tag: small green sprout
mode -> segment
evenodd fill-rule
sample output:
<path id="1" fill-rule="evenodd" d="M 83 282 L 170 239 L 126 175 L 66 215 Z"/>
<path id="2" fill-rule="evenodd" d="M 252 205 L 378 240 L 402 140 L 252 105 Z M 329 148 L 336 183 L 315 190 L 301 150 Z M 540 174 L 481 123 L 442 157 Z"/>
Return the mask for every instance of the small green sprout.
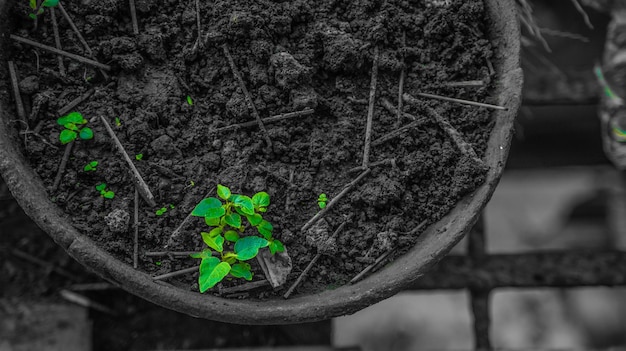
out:
<path id="1" fill-rule="evenodd" d="M 57 123 L 65 128 L 60 134 L 59 138 L 62 144 L 67 144 L 73 141 L 78 137 L 84 140 L 88 140 L 93 138 L 93 131 L 88 127 L 84 126 L 88 121 L 83 117 L 81 113 L 77 112 L 72 112 L 67 115 L 57 119 Z"/>
<path id="2" fill-rule="evenodd" d="M 324 209 L 326 207 L 327 203 L 327 197 L 325 193 L 323 193 L 319 195 L 317 202 L 320 209 Z"/>
<path id="3" fill-rule="evenodd" d="M 38 7 L 37 2 L 37 0 L 29 0 L 29 6 L 33 11 L 34 12 L 29 14 L 30 19 L 36 19 L 38 15 L 39 15 L 43 14 L 45 6 L 46 7 L 54 7 L 58 5 L 59 1 L 60 0 L 44 0 Z"/>
<path id="4" fill-rule="evenodd" d="M 193 106 L 193 101 L 191 97 L 192 96 L 187 95 L 186 100 L 189 106 Z"/>
<path id="5" fill-rule="evenodd" d="M 162 262 L 161 261 L 157 261 L 156 260 L 155 265 L 160 266 L 161 266 Z"/>
<path id="6" fill-rule="evenodd" d="M 83 169 L 85 172 L 96 171 L 96 167 L 98 166 L 98 161 L 92 161 L 85 165 Z"/>
<path id="7" fill-rule="evenodd" d="M 101 196 L 107 199 L 111 199 L 114 198 L 115 195 L 113 191 L 107 190 L 106 189 L 106 183 L 101 183 L 95 186 L 95 189 L 99 191 Z"/>
<path id="8" fill-rule="evenodd" d="M 121 119 L 119 117 L 115 117 L 115 123 L 116 127 L 121 127 L 122 123 L 121 124 Z"/>
<path id="9" fill-rule="evenodd" d="M 166 212 L 167 212 L 169 206 L 169 209 L 173 209 L 175 208 L 174 205 L 170 204 L 167 205 L 155 211 L 155 213 L 157 216 L 161 216 L 162 215 Z"/>
<path id="10" fill-rule="evenodd" d="M 189 186 L 191 187 L 195 186 L 195 182 L 192 180 L 189 181 Z"/>
<path id="11" fill-rule="evenodd" d="M 141 152 L 140 154 L 137 154 L 135 155 L 135 159 L 138 160 L 138 161 L 143 159 L 143 155 Z"/>
<path id="12" fill-rule="evenodd" d="M 210 197 L 202 200 L 192 211 L 192 216 L 203 217 L 207 225 L 214 228 L 207 232 L 201 232 L 203 240 L 208 248 L 198 253 L 192 254 L 191 257 L 201 259 L 199 280 L 198 281 L 201 294 L 213 287 L 229 274 L 234 277 L 251 280 L 253 275 L 250 265 L 246 261 L 256 257 L 261 248 L 268 247 L 272 254 L 285 251 L 283 244 L 272 237 L 273 226 L 262 217 L 270 203 L 270 196 L 265 192 L 256 193 L 252 198 L 245 195 L 232 194 L 228 187 L 218 184 L 217 189 L 218 198 Z M 259 235 L 242 236 L 247 226 L 243 219 L 247 220 L 248 224 L 256 229 Z M 212 250 L 216 251 L 221 257 L 213 256 Z M 225 250 L 232 245 L 232 251 Z"/>

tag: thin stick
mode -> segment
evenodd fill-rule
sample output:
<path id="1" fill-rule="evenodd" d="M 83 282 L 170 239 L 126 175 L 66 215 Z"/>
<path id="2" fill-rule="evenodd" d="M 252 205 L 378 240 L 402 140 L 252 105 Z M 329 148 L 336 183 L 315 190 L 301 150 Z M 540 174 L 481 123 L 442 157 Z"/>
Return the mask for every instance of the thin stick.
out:
<path id="1" fill-rule="evenodd" d="M 119 140 L 116 136 L 113 130 L 107 121 L 103 116 L 100 116 L 100 119 L 104 125 L 108 132 L 110 136 L 113 140 L 118 150 L 122 155 L 132 172 L 133 177 L 136 185 L 143 199 L 147 202 L 149 206 L 154 207 L 157 205 L 152 194 L 149 188 L 127 153 Z"/>
<path id="2" fill-rule="evenodd" d="M 386 142 L 392 139 L 413 128 L 420 126 L 423 123 L 420 121 L 413 121 L 413 122 L 394 130 L 387 134 L 379 138 L 372 142 L 372 146 L 377 146 Z"/>
<path id="3" fill-rule="evenodd" d="M 290 287 L 287 291 L 283 296 L 284 299 L 288 299 L 295 289 L 301 282 L 321 256 L 321 253 L 318 252 L 303 271 L 301 273 L 296 280 Z M 344 221 L 333 233 L 330 238 L 337 236 L 343 229 L 348 221 Z"/>
<path id="4" fill-rule="evenodd" d="M 94 93 L 95 89 L 92 88 L 80 96 L 71 101 L 65 106 L 58 110 L 58 114 L 61 116 L 65 115 L 81 103 L 85 101 Z"/>
<path id="5" fill-rule="evenodd" d="M 440 127 L 445 131 L 455 144 L 462 154 L 469 158 L 476 163 L 480 165 L 484 165 L 483 161 L 479 158 L 476 153 L 471 144 L 465 141 L 459 132 L 443 117 L 432 108 L 426 108 L 427 113 L 431 116 L 435 118 Z"/>
<path id="6" fill-rule="evenodd" d="M 18 116 L 22 122 L 27 123 L 26 116 L 22 99 L 21 100 L 21 95 L 18 82 L 17 71 L 13 61 L 8 61 L 8 67 L 15 100 Z"/>
<path id="7" fill-rule="evenodd" d="M 134 239 L 133 262 L 133 266 L 136 270 L 138 266 L 138 238 L 139 222 L 138 218 L 139 212 L 138 207 L 139 209 L 139 192 L 135 186 L 134 197 Z"/>
<path id="8" fill-rule="evenodd" d="M 151 279 L 155 280 L 162 280 L 173 277 L 183 275 L 190 273 L 196 272 L 199 270 L 200 266 L 199 265 L 197 266 L 188 268 L 168 273 L 162 275 L 156 276 Z"/>
<path id="9" fill-rule="evenodd" d="M 59 0 L 58 7 L 66 21 L 67 21 L 70 27 L 76 35 L 86 52 L 89 57 L 93 56 L 93 52 L 88 44 L 76 26 L 74 22 L 67 12 L 64 8 L 61 1 L 60 2 Z"/>
<path id="10" fill-rule="evenodd" d="M 70 53 L 63 50 L 60 50 L 53 47 L 38 43 L 29 39 L 24 38 L 11 34 L 10 38 L 16 41 L 29 45 L 54 53 L 58 55 L 62 55 L 75 60 L 79 62 L 99 68 L 107 71 L 111 70 L 111 66 L 101 63 L 91 59 L 86 58 L 82 56 Z"/>
<path id="11" fill-rule="evenodd" d="M 247 101 L 250 109 L 251 109 L 259 127 L 264 136 L 267 146 L 271 151 L 272 147 L 272 143 L 268 133 L 263 122 L 260 117 L 253 100 L 249 92 L 246 87 L 242 77 L 231 55 L 227 44 L 223 44 L 222 46 L 224 54 L 227 58 L 233 74 L 238 82 L 239 85 L 244 94 Z"/>
<path id="12" fill-rule="evenodd" d="M 305 109 L 305 110 L 287 113 L 277 115 L 268 117 L 262 119 L 263 123 L 273 123 L 282 120 L 296 117 L 310 115 L 316 111 L 312 109 Z M 255 121 L 250 121 L 248 122 L 240 123 L 227 126 L 215 129 L 215 132 L 220 132 L 239 129 L 247 127 L 257 126 L 259 122 Z"/>
<path id="13" fill-rule="evenodd" d="M 376 259 L 376 261 L 371 264 L 353 278 L 350 280 L 349 284 L 353 284 L 360 280 L 360 279 L 368 273 L 376 266 L 385 259 L 391 254 L 393 250 L 388 250 L 388 251 L 384 253 Z"/>
<path id="14" fill-rule="evenodd" d="M 138 36 L 139 32 L 138 21 L 137 19 L 135 1 L 133 0 L 129 0 L 129 4 L 130 8 L 132 25 L 133 29 L 133 34 Z"/>
<path id="15" fill-rule="evenodd" d="M 571 0 L 573 4 L 576 9 L 582 16 L 585 23 L 590 29 L 594 29 L 594 28 L 590 20 L 588 15 L 577 0 Z"/>
<path id="16" fill-rule="evenodd" d="M 163 247 L 167 249 L 169 246 L 173 244 L 175 240 L 177 240 L 180 235 L 180 233 L 182 229 L 192 217 L 193 210 L 187 214 L 187 215 L 183 221 L 172 233 L 169 238 L 167 244 Z M 203 198 L 207 198 L 212 195 L 215 190 L 215 188 L 211 188 Z"/>
<path id="17" fill-rule="evenodd" d="M 505 107 L 477 102 L 460 99 L 441 96 L 433 94 L 423 93 L 417 93 L 416 95 L 423 97 L 441 100 L 458 103 L 493 109 L 500 110 L 507 110 L 507 108 Z M 404 94 L 403 97 L 406 103 L 407 102 L 412 99 L 413 103 L 415 103 L 416 99 L 407 94 Z"/>
<path id="18" fill-rule="evenodd" d="M 399 110 L 386 98 L 382 98 L 381 101 L 382 106 L 386 109 L 392 114 L 398 114 L 400 110 Z M 411 114 L 404 112 L 403 111 L 402 116 L 406 117 L 414 121 L 417 121 L 417 117 L 416 117 Z M 399 127 L 399 124 L 398 126 L 395 127 Z"/>
<path id="19" fill-rule="evenodd" d="M 72 19 L 69 15 L 65 10 L 60 0 L 58 4 L 59 9 L 66 20 L 78 38 L 85 50 L 87 54 L 90 58 L 95 59 L 93 52 L 89 45 L 80 32 Z M 103 76 L 105 80 L 109 80 L 108 76 L 101 67 L 100 71 Z"/>
<path id="20" fill-rule="evenodd" d="M 196 42 L 194 46 L 194 50 L 199 44 L 200 46 L 202 34 L 201 33 L 201 23 L 200 8 L 200 4 L 199 0 L 195 0 L 196 14 L 196 21 L 198 34 Z"/>
<path id="21" fill-rule="evenodd" d="M 53 31 L 55 42 L 55 47 L 60 50 L 62 49 L 56 15 L 56 11 L 54 7 L 50 7 L 50 15 L 52 23 Z M 59 71 L 60 75 L 62 76 L 66 76 L 65 65 L 64 67 L 63 59 L 61 56 L 57 56 Z"/>
<path id="22" fill-rule="evenodd" d="M 270 284 L 268 280 L 264 279 L 265 280 L 261 280 L 253 282 L 243 284 L 227 288 L 219 289 L 220 296 L 221 295 L 249 291 L 257 288 L 265 286 Z"/>
<path id="23" fill-rule="evenodd" d="M 472 80 L 470 81 L 449 82 L 448 82 L 444 84 L 445 86 L 450 87 L 480 87 L 484 86 L 484 82 L 481 80 Z"/>
<path id="24" fill-rule="evenodd" d="M 54 191 L 57 189 L 60 184 L 61 180 L 71 153 L 74 142 L 72 141 L 67 144 L 65 149 L 64 154 L 56 174 L 54 182 L 51 190 Z"/>
<path id="25" fill-rule="evenodd" d="M 397 115 L 396 126 L 397 128 L 401 123 L 403 107 L 403 101 L 402 96 L 404 91 L 405 77 L 406 75 L 405 58 L 403 53 L 402 62 L 402 69 L 400 75 L 398 91 Z M 406 31 L 403 31 L 402 42 L 403 49 L 406 45 Z"/>
<path id="26" fill-rule="evenodd" d="M 198 251 L 157 251 L 153 252 L 144 252 L 145 256 L 150 257 L 154 257 L 173 256 L 181 256 L 183 257 L 198 253 Z"/>
<path id="27" fill-rule="evenodd" d="M 395 158 L 389 158 L 391 159 L 386 159 L 376 162 L 371 163 L 369 167 L 372 168 L 385 165 L 390 165 L 395 168 L 396 167 L 397 167 Z M 366 169 L 362 167 L 364 166 L 357 166 L 347 171 L 348 173 L 352 173 L 365 170 Z"/>
<path id="28" fill-rule="evenodd" d="M 372 171 L 368 168 L 352 181 L 344 187 L 344 189 L 329 202 L 326 207 L 319 212 L 304 225 L 301 229 L 302 233 L 305 231 L 313 225 L 327 213 L 334 205 L 338 203 L 341 198 L 345 195 L 362 179 Z"/>
<path id="29" fill-rule="evenodd" d="M 107 282 L 98 282 L 96 283 L 92 283 L 74 284 L 67 287 L 69 290 L 74 291 L 99 291 L 104 290 L 119 289 L 116 286 Z"/>
<path id="30" fill-rule="evenodd" d="M 289 193 L 287 193 L 286 196 L 284 210 L 285 208 L 285 213 L 287 213 L 289 209 L 290 201 Z M 291 169 L 290 172 L 289 183 L 293 185 L 293 181 L 295 173 L 293 169 Z"/>
<path id="31" fill-rule="evenodd" d="M 365 138 L 363 156 L 363 161 L 362 166 L 366 168 L 369 164 L 369 156 L 371 144 L 371 140 L 372 124 L 374 111 L 376 90 L 378 71 L 379 53 L 379 49 L 377 45 L 374 50 L 374 56 L 371 77 L 369 97 L 369 102 Z"/>

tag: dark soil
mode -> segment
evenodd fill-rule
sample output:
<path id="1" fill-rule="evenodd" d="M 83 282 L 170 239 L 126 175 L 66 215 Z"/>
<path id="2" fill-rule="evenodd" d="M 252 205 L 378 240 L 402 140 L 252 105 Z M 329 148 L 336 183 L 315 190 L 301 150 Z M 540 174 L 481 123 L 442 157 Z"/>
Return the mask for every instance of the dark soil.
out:
<path id="1" fill-rule="evenodd" d="M 64 149 L 57 140 L 62 128 L 56 124 L 59 108 L 93 88 L 93 96 L 75 108 L 89 120 L 96 137 L 89 141 L 77 141 L 59 187 L 49 197 L 64 209 L 74 226 L 124 262 L 132 264 L 133 248 L 132 224 L 115 233 L 103 219 L 113 211 L 132 220 L 134 185 L 127 167 L 98 118 L 107 117 L 130 156 L 142 153 L 144 159 L 134 162 L 157 199 L 157 208 L 140 203 L 140 270 L 155 275 L 196 265 L 196 259 L 146 258 L 146 251 L 162 251 L 172 232 L 195 206 L 219 182 L 244 195 L 266 190 L 273 200 L 265 216 L 274 226 L 274 236 L 284 242 L 293 261 L 291 284 L 317 252 L 309 246 L 299 228 L 319 211 L 316 200 L 322 191 L 331 199 L 359 174 L 350 170 L 362 163 L 372 63 L 376 46 L 380 49 L 377 101 L 386 98 L 396 105 L 400 72 L 406 66 L 405 93 L 426 92 L 487 103 L 493 77 L 488 65 L 492 47 L 486 37 L 482 0 L 414 1 L 323 0 L 263 1 L 237 0 L 200 2 L 202 35 L 196 48 L 198 35 L 194 2 L 174 0 L 156 2 L 136 0 L 141 34 L 134 37 L 126 0 L 74 1 L 66 0 L 65 7 L 92 48 L 97 60 L 113 66 L 108 83 L 96 69 L 64 58 L 66 77 L 59 76 L 56 56 L 14 42 L 13 60 L 17 62 L 27 113 L 37 104 L 41 108 L 28 122 L 31 130 L 39 124 L 42 138 L 26 134 L 24 151 L 47 187 L 53 183 Z M 396 257 L 413 247 L 420 232 L 409 233 L 422 222 L 435 223 L 451 209 L 458 200 L 482 183 L 485 171 L 465 158 L 433 120 L 425 118 L 424 108 L 428 106 L 440 111 L 482 157 L 492 125 L 488 110 L 425 99 L 420 106 L 405 106 L 404 111 L 419 117 L 420 126 L 371 149 L 371 162 L 394 158 L 397 166 L 376 166 L 325 218 L 331 232 L 350 214 L 352 219 L 337 239 L 335 252 L 320 259 L 296 293 L 310 293 L 343 285 L 391 246 Z M 265 125 L 274 148 L 267 149 L 266 136 L 257 126 L 217 133 L 217 128 L 255 119 L 225 57 L 223 45 L 227 45 L 261 118 L 311 108 L 316 113 Z M 14 5 L 15 34 L 54 46 L 49 10 L 40 17 L 37 31 L 32 31 L 25 4 Z M 171 250 L 201 250 L 204 245 L 199 233 L 207 228 L 201 219 L 193 218 Z M 377 103 L 375 108 L 372 141 L 396 129 L 396 116 Z M 66 21 L 59 20 L 63 49 L 75 53 L 85 52 Z M 197 290 L 197 273 L 169 281 L 185 289 Z M 479 88 L 447 87 L 445 83 L 481 79 L 487 84 Z M 104 181 L 116 195 L 112 200 L 102 198 L 93 186 Z M 257 292 L 249 297 L 267 298 L 285 293 L 284 288 Z M 100 161 L 96 172 L 83 172 L 83 166 L 94 160 Z M 158 217 L 154 210 L 171 203 L 175 208 Z M 258 266 L 252 262 L 256 281 L 263 276 Z M 193 97 L 193 107 L 187 104 L 186 95 Z M 412 122 L 404 117 L 401 126 Z M 223 284 L 240 284 L 237 279 Z M 122 125 L 113 124 L 117 116 Z"/>

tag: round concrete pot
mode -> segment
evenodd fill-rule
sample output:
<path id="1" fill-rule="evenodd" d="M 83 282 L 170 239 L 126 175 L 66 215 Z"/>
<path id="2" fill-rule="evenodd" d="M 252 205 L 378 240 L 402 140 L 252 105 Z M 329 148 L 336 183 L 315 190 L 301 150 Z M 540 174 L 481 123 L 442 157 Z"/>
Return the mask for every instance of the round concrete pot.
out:
<path id="1" fill-rule="evenodd" d="M 71 256 L 92 271 L 127 291 L 164 307 L 198 317 L 224 322 L 244 324 L 282 324 L 320 320 L 352 313 L 391 296 L 409 286 L 450 250 L 472 227 L 495 189 L 504 168 L 512 135 L 514 121 L 521 99 L 522 74 L 519 59 L 520 35 L 514 0 L 484 0 L 490 20 L 489 35 L 495 49 L 495 56 L 492 61 L 497 76 L 496 87 L 492 93 L 498 104 L 508 109 L 491 112 L 495 123 L 484 159 L 489 168 L 485 183 L 472 193 L 461 200 L 450 213 L 422 233 L 417 244 L 407 253 L 384 268 L 358 283 L 312 295 L 294 297 L 287 300 L 232 300 L 185 290 L 155 281 L 148 275 L 120 261 L 102 249 L 71 225 L 62 211 L 50 201 L 42 182 L 22 154 L 16 129 L 9 121 L 16 119 L 7 100 L 8 92 L 0 100 L 0 173 L 14 196 L 27 214 Z M 0 27 L 0 60 L 2 64 L 0 75 L 8 88 L 6 57 L 8 0 L 0 1 Z"/>

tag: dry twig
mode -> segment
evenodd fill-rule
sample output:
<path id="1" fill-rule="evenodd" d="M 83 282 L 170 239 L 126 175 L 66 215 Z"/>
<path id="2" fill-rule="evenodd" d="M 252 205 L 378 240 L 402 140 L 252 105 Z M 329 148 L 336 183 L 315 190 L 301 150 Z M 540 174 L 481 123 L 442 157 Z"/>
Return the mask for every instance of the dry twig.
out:
<path id="1" fill-rule="evenodd" d="M 260 117 L 253 100 L 238 69 L 230 52 L 227 44 L 223 44 L 222 46 L 224 54 L 228 60 L 231 70 L 237 81 L 241 90 L 243 92 L 249 107 L 252 111 L 257 123 L 263 134 L 268 148 L 270 151 L 272 148 L 272 143 L 266 128 L 263 122 Z"/>
<path id="2" fill-rule="evenodd" d="M 317 253 L 307 266 L 301 273 L 296 280 L 290 287 L 287 291 L 283 296 L 284 299 L 288 299 L 295 289 L 301 282 L 321 256 L 319 249 Z M 333 233 L 330 238 L 336 237 L 343 229 L 347 223 L 345 220 Z"/>
<path id="3" fill-rule="evenodd" d="M 312 109 L 305 109 L 305 110 L 287 113 L 277 115 L 268 117 L 262 119 L 263 123 L 273 123 L 282 120 L 301 116 L 305 116 L 313 114 L 316 111 Z M 215 129 L 214 133 L 215 132 L 221 132 L 225 131 L 241 129 L 241 128 L 250 127 L 258 125 L 258 123 L 255 119 L 255 121 L 251 121 L 227 126 Z"/>
<path id="4" fill-rule="evenodd" d="M 81 103 L 85 101 L 93 94 L 95 90 L 92 88 L 80 96 L 71 101 L 65 106 L 58 110 L 58 114 L 61 116 L 65 115 Z"/>
<path id="5" fill-rule="evenodd" d="M 507 110 L 507 108 L 505 107 L 489 104 L 460 99 L 441 96 L 439 95 L 424 93 L 416 93 L 416 95 L 427 98 L 435 99 L 452 102 L 469 105 L 499 110 Z M 407 94 L 404 94 L 403 97 L 406 103 L 412 100 L 415 104 L 416 99 Z"/>
<path id="6" fill-rule="evenodd" d="M 56 49 L 55 47 L 48 46 L 25 38 L 10 34 L 10 38 L 13 40 L 45 50 L 54 53 L 58 55 L 62 55 L 75 60 L 79 62 L 99 68 L 107 71 L 111 70 L 111 66 L 107 65 L 91 59 L 78 55 L 67 52 L 63 50 Z"/>
<path id="7" fill-rule="evenodd" d="M 138 238 L 139 222 L 138 218 L 139 212 L 138 210 L 139 206 L 139 192 L 135 186 L 134 197 L 134 238 L 133 261 L 133 266 L 136 270 L 138 266 Z"/>
<path id="8" fill-rule="evenodd" d="M 166 248 L 166 249 L 176 241 L 180 235 L 181 231 L 191 218 L 192 216 L 193 210 L 188 213 L 188 214 L 183 221 L 172 233 L 169 238 L 167 244 L 163 247 Z M 212 187 L 211 188 L 203 198 L 203 199 L 207 198 L 212 195 L 216 188 Z"/>
<path id="9" fill-rule="evenodd" d="M 406 74 L 405 59 L 404 51 L 403 50 L 402 61 L 402 69 L 400 75 L 398 91 L 397 115 L 396 126 L 397 128 L 401 123 L 402 114 L 403 108 L 403 99 L 402 97 L 404 89 L 405 79 Z M 403 49 L 406 45 L 406 31 L 403 31 L 402 42 Z"/>
<path id="10" fill-rule="evenodd" d="M 61 161 L 53 184 L 51 190 L 54 191 L 57 189 L 60 184 L 61 180 L 71 153 L 74 142 L 72 141 L 67 144 L 64 153 L 63 157 Z"/>
<path id="11" fill-rule="evenodd" d="M 136 12 L 135 0 L 129 0 L 129 5 L 130 9 L 133 32 L 134 36 L 139 34 L 138 22 Z"/>
<path id="12" fill-rule="evenodd" d="M 371 138 L 372 126 L 375 102 L 376 91 L 378 71 L 379 55 L 379 49 L 377 45 L 374 50 L 374 56 L 372 68 L 370 85 L 369 100 L 366 128 L 362 166 L 367 168 L 369 164 L 369 157 L 371 142 Z"/>
<path id="13" fill-rule="evenodd" d="M 28 126 L 26 118 L 26 114 L 24 108 L 23 102 L 21 98 L 21 94 L 20 92 L 18 78 L 16 69 L 13 61 L 8 61 L 8 67 L 15 100 L 16 104 L 17 111 L 19 119 Z"/>
<path id="14" fill-rule="evenodd" d="M 199 265 L 197 266 L 188 268 L 172 272 L 167 273 L 162 275 L 156 276 L 151 279 L 155 280 L 162 280 L 177 276 L 184 275 L 190 273 L 196 272 L 199 270 L 200 266 Z"/>
<path id="15" fill-rule="evenodd" d="M 350 280 L 349 284 L 353 284 L 360 280 L 360 279 L 368 273 L 375 267 L 389 256 L 393 251 L 393 249 L 384 253 L 376 259 L 376 261 L 368 266 L 362 271 L 353 278 Z"/>
<path id="16" fill-rule="evenodd" d="M 147 202 L 149 206 L 154 207 L 157 205 L 152 194 L 149 188 L 127 153 L 111 127 L 106 119 L 102 116 L 100 116 L 100 119 L 104 125 L 115 144 L 118 150 L 122 156 L 125 160 L 132 172 L 133 177 L 136 186 L 143 199 Z"/>
<path id="17" fill-rule="evenodd" d="M 55 42 L 55 47 L 60 50 L 62 49 L 56 15 L 56 11 L 54 7 L 50 7 L 50 16 L 52 23 L 53 31 Z M 57 56 L 59 71 L 59 73 L 62 77 L 66 75 L 65 67 L 63 62 L 63 58 L 61 56 Z"/>
<path id="18" fill-rule="evenodd" d="M 305 224 L 301 229 L 302 233 L 305 231 L 313 225 L 327 213 L 331 209 L 338 203 L 340 199 L 344 196 L 362 179 L 372 171 L 368 168 L 352 181 L 344 187 L 344 189 L 329 202 L 325 208 L 320 211 Z"/>

